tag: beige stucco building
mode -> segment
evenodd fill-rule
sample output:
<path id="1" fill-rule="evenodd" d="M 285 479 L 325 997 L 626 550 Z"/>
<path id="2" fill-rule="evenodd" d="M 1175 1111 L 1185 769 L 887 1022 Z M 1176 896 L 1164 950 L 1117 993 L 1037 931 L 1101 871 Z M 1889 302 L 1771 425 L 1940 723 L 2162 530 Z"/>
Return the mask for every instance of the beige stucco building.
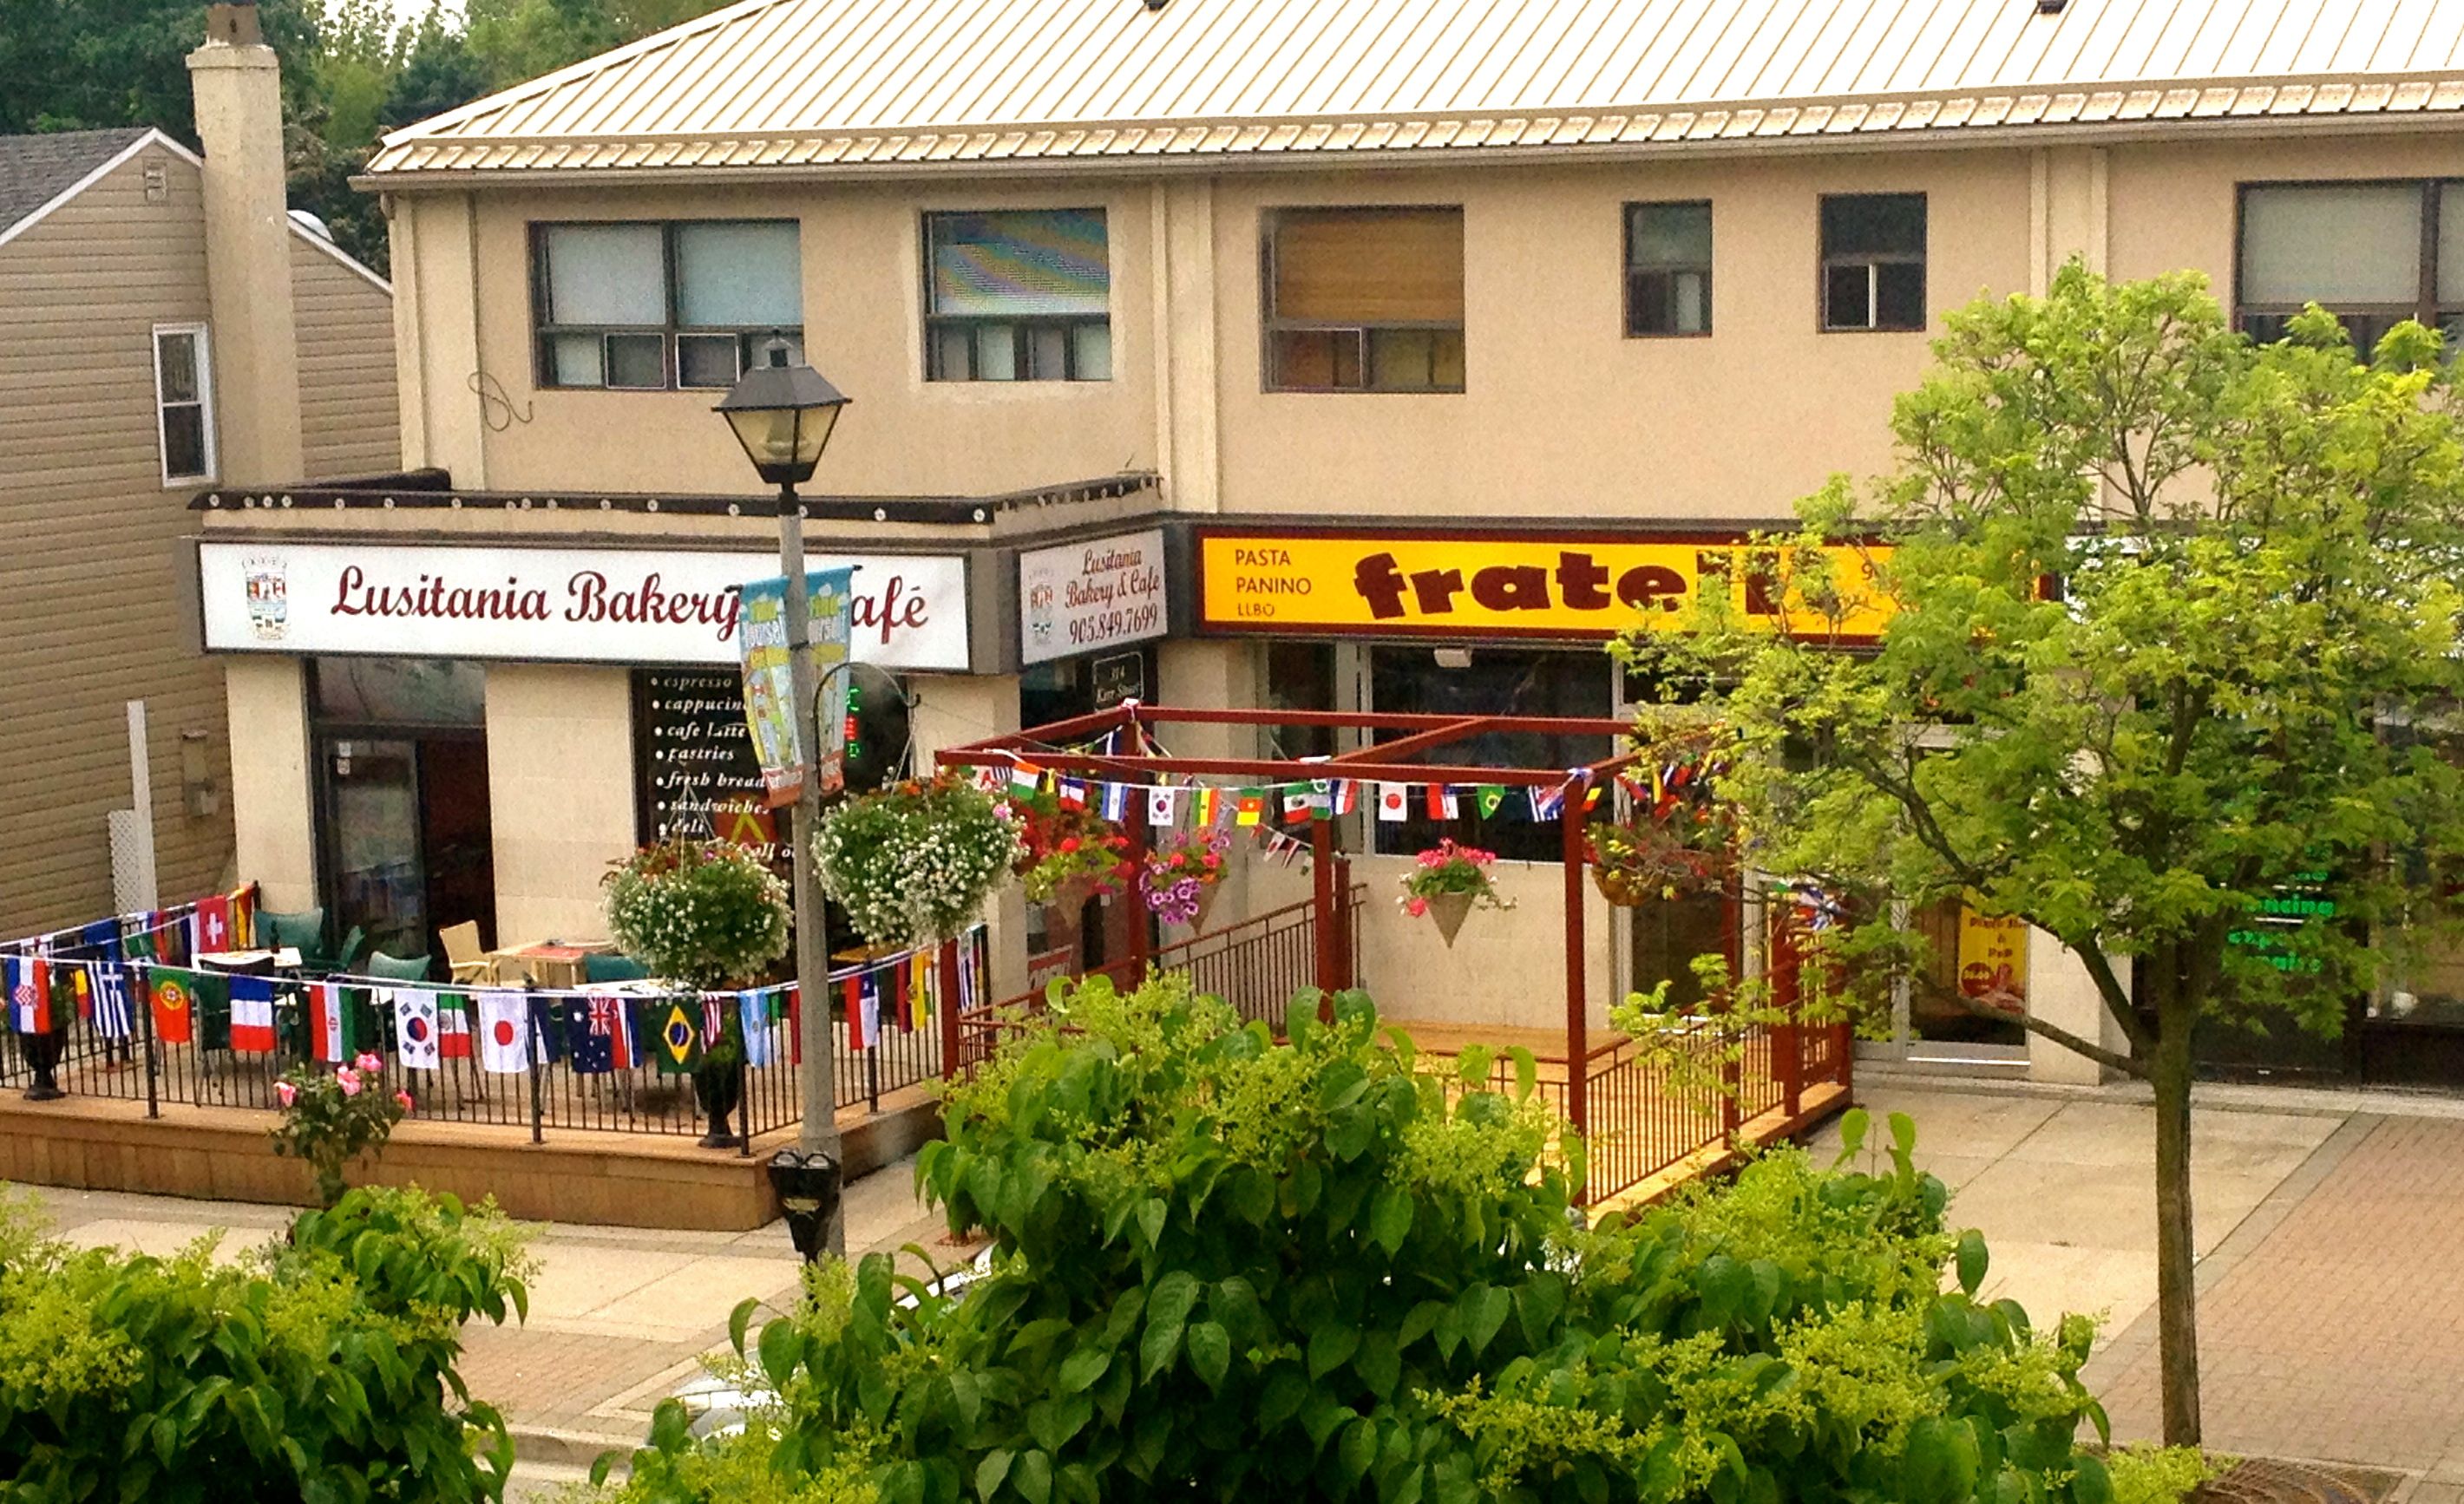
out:
<path id="1" fill-rule="evenodd" d="M 487 882 L 429 872 L 406 927 L 484 916 L 502 942 L 594 932 L 604 864 L 696 808 L 667 796 L 697 702 L 731 690 L 727 651 L 640 600 L 758 572 L 772 522 L 713 402 L 765 342 L 783 337 L 856 400 L 825 459 L 812 549 L 866 561 L 879 661 L 909 673 L 913 754 L 1133 693 L 1166 703 L 1611 715 L 1622 692 L 1596 646 L 1641 591 L 1695 588 L 1740 536 L 1836 472 L 1882 469 L 1892 397 L 1916 382 L 1945 312 L 1975 296 L 2040 291 L 2069 258 L 2119 278 L 2195 268 L 2255 334 L 2317 297 L 2368 337 L 2394 316 L 2464 320 L 2463 16 L 2434 1 L 2232 0 L 2203 8 L 2026 0 L 1859 7 L 1714 0 L 1302 0 L 1267 7 L 1184 0 L 747 0 L 706 18 L 394 135 L 370 164 L 394 229 L 403 463 L 439 473 L 380 491 L 320 484 L 220 488 L 204 515 L 205 619 L 250 749 L 233 774 L 240 862 L 275 905 L 375 904 L 382 865 L 484 844 Z M 1449 952 L 1384 900 L 1427 825 L 1353 821 L 1344 838 L 1370 890 L 1361 970 L 1404 1015 L 1539 1025 L 1557 1012 L 1554 852 L 1507 811 L 1457 829 L 1507 854 L 1523 915 L 1482 917 Z M 1753 914 L 1612 914 L 1595 913 L 1595 1012 L 1717 944 L 1753 965 Z M 1053 555 L 1091 540 L 1155 550 L 1164 610 L 1076 622 L 1078 651 L 1035 606 Z M 1961 1016 L 1913 1016 L 1891 1052 L 2058 1079 L 2093 1067 Z M 1403 586 L 1402 573 L 1501 563 L 1566 570 L 1538 601 Z M 2085 1031 L 2098 1017 L 2083 978 L 2041 941 L 2018 957 L 2032 1006 Z M 477 822 L 440 844 L 415 768 L 433 757 L 429 781 L 483 779 Z M 1008 982 L 1070 926 L 1010 903 L 996 949 Z M 466 589 L 545 590 L 559 621 L 495 621 Z M 332 771 L 373 741 L 411 771 L 375 793 Z M 278 623 L 241 612 L 249 582 L 282 580 Z M 1241 899 L 1266 907 L 1301 881 L 1267 867 Z M 1504 748 L 1563 765 L 1581 748 Z"/>
<path id="2" fill-rule="evenodd" d="M 235 881 L 222 661 L 201 652 L 184 579 L 192 573 L 190 499 L 203 485 L 387 472 L 398 465 L 391 295 L 385 282 L 285 211 L 273 56 L 260 46 L 241 66 L 200 69 L 196 97 L 206 157 L 155 130 L 130 129 L 0 138 L 0 935 L 19 937 L 136 907 L 184 901 Z M 106 817 L 114 811 L 147 812 L 154 839 L 150 882 L 124 817 L 118 884 Z M 127 701 L 143 700 L 148 798 L 134 797 Z"/>

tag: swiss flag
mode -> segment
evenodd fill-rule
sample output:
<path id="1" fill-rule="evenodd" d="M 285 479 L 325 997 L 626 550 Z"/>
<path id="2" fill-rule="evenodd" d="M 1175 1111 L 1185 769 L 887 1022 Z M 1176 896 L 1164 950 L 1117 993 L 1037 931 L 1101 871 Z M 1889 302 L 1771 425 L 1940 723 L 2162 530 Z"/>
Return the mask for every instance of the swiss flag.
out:
<path id="1" fill-rule="evenodd" d="M 229 895 L 217 894 L 197 901 L 195 914 L 199 949 L 203 951 L 222 951 L 231 948 L 232 941 Z"/>

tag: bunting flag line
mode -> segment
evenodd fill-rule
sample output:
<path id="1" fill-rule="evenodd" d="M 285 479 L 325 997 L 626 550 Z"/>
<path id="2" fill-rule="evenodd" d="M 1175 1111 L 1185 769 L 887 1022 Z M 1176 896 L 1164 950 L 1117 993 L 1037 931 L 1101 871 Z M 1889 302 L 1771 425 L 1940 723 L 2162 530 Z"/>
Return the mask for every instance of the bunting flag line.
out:
<path id="1" fill-rule="evenodd" d="M 1409 817 L 1409 785 L 1397 783 L 1380 783 L 1378 787 L 1377 817 L 1381 822 L 1402 822 Z"/>
<path id="2" fill-rule="evenodd" d="M 517 1074 L 529 1071 L 531 1061 L 529 1015 L 526 994 L 511 989 L 493 989 L 477 993 L 477 1016 L 481 1068 L 491 1074 Z"/>
<path id="3" fill-rule="evenodd" d="M 272 1054 L 275 1047 L 274 1020 L 274 985 L 271 977 L 235 975 L 229 978 L 230 1015 L 230 1048 L 236 1054 Z"/>

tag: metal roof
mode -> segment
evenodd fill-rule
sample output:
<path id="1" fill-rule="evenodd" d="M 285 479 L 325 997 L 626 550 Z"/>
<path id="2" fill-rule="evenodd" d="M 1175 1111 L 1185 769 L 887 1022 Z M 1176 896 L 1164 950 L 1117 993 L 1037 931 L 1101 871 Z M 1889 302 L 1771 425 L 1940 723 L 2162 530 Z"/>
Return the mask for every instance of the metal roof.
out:
<path id="1" fill-rule="evenodd" d="M 1541 147 L 1691 146 L 1736 140 L 1941 137 L 1942 132 L 2302 117 L 2464 117 L 2464 0 L 2074 0 L 2048 15 L 2032 0 L 1169 0 L 1155 10 L 1142 0 L 748 0 L 388 136 L 369 165 L 381 185 L 434 174 L 657 173 L 720 167 L 822 170 L 1001 162 L 1465 153 Z"/>

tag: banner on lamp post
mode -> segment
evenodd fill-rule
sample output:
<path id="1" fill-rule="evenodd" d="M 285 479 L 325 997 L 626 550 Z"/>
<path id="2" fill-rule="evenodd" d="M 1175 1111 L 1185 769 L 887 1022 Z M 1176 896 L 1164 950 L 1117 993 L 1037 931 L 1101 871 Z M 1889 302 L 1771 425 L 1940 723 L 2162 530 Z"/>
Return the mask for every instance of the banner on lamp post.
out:
<path id="1" fill-rule="evenodd" d="M 847 676 L 832 670 L 849 660 L 853 567 L 808 573 L 810 658 L 820 691 L 815 714 L 823 732 L 817 753 L 808 752 L 794 709 L 795 696 L 786 621 L 786 578 L 778 577 L 740 585 L 741 617 L 738 634 L 744 682 L 745 713 L 769 806 L 776 809 L 797 802 L 807 774 L 816 774 L 825 794 L 843 786 Z"/>

